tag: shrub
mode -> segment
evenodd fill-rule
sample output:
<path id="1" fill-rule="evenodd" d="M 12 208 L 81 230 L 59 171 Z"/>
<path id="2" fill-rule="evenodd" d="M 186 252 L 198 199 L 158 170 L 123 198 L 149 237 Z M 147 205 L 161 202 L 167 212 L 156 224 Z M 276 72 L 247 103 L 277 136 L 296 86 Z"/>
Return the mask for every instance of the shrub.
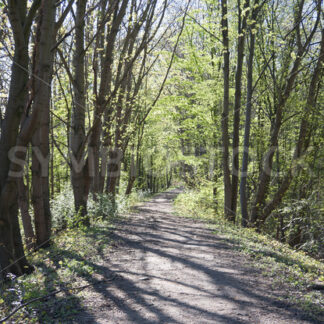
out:
<path id="1" fill-rule="evenodd" d="M 93 223 L 105 219 L 111 219 L 127 211 L 131 205 L 144 200 L 151 195 L 151 192 L 146 190 L 139 190 L 137 191 L 133 191 L 131 195 L 127 197 L 123 194 L 118 194 L 115 201 L 111 195 L 103 193 L 101 194 L 97 194 L 96 199 L 90 193 L 87 206 L 88 215 Z M 54 231 L 59 231 L 63 229 L 73 227 L 80 222 L 80 215 L 75 213 L 73 192 L 72 187 L 68 185 L 51 201 L 52 223 Z"/>
<path id="2" fill-rule="evenodd" d="M 112 196 L 108 194 L 97 194 L 96 199 L 95 199 L 91 194 L 88 200 L 88 214 L 91 220 L 97 221 L 102 219 L 113 218 L 116 214 L 118 210 L 117 205 L 118 207 L 118 202 L 114 204 Z"/>
<path id="3" fill-rule="evenodd" d="M 191 217 L 198 218 L 202 218 L 207 220 L 210 222 L 220 221 L 220 215 L 216 212 L 217 204 L 216 200 L 213 196 L 213 183 L 210 181 L 203 181 L 199 188 L 195 189 L 187 189 L 182 193 L 178 195 L 175 201 L 175 206 L 176 210 L 179 214 Z"/>
<path id="4" fill-rule="evenodd" d="M 75 216 L 74 205 L 74 199 L 73 192 L 71 186 L 66 185 L 63 189 L 51 202 L 52 224 L 54 230 L 57 231 L 61 230 L 67 227 L 73 220 Z"/>

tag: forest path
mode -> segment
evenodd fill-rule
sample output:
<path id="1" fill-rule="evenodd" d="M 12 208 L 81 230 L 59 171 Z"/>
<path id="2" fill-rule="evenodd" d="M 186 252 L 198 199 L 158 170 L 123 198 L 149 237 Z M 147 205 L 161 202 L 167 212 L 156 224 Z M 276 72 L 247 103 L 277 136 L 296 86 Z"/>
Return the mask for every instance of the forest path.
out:
<path id="1" fill-rule="evenodd" d="M 77 315 L 76 323 L 205 323 L 311 323 L 301 319 L 300 314 L 292 307 L 277 301 L 271 288 L 271 283 L 250 266 L 245 256 L 234 250 L 232 243 L 218 237 L 202 222 L 173 215 L 172 201 L 180 191 L 174 190 L 157 195 L 150 201 L 141 205 L 126 221 L 118 224 L 113 236 L 115 245 L 105 257 L 105 263 L 103 267 L 106 279 L 115 276 L 114 280 L 92 287 L 84 301 L 86 312 Z"/>

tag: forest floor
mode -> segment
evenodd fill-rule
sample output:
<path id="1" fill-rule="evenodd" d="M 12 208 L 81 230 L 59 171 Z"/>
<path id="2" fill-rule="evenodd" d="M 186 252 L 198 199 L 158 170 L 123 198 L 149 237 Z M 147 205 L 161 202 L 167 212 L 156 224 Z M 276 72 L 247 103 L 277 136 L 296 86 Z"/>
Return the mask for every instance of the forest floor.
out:
<path id="1" fill-rule="evenodd" d="M 275 289 L 270 279 L 262 275 L 261 271 L 251 266 L 251 259 L 233 248 L 235 243 L 218 235 L 203 222 L 174 215 L 173 202 L 179 191 L 174 190 L 157 195 L 148 202 L 141 204 L 125 219 L 117 223 L 114 231 L 110 233 L 113 244 L 106 250 L 100 265 L 100 273 L 97 277 L 97 283 L 83 291 L 82 310 L 69 319 L 74 323 L 229 323 L 320 323 L 309 318 L 295 306 L 279 299 L 287 293 L 286 288 Z"/>

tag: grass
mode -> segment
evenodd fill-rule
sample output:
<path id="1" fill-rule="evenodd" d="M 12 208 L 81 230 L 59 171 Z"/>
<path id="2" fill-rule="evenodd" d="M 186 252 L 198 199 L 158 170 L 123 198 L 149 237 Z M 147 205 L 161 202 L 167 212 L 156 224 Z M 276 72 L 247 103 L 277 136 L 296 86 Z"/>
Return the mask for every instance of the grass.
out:
<path id="1" fill-rule="evenodd" d="M 316 321 L 323 321 L 324 315 L 324 296 L 323 292 L 309 289 L 315 283 L 324 284 L 324 263 L 309 256 L 305 253 L 301 251 L 297 251 L 291 248 L 286 244 L 281 243 L 268 236 L 257 233 L 252 229 L 241 228 L 225 221 L 222 215 L 216 215 L 212 207 L 212 200 L 206 196 L 205 192 L 189 191 L 179 195 L 175 201 L 176 213 L 181 216 L 204 220 L 213 229 L 215 234 L 233 243 L 233 248 L 248 256 L 252 266 L 260 270 L 264 276 L 270 278 L 274 289 L 281 290 L 285 292 L 282 299 L 300 307 Z"/>

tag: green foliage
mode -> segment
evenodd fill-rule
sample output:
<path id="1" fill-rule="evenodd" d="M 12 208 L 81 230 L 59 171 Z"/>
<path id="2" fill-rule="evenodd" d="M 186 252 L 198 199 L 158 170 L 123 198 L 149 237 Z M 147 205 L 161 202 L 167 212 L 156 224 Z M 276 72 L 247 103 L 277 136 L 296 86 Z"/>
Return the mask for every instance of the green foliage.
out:
<path id="1" fill-rule="evenodd" d="M 52 223 L 54 230 L 61 230 L 65 228 L 70 224 L 72 224 L 75 217 L 74 206 L 74 198 L 72 189 L 70 185 L 66 185 L 62 190 L 55 198 L 55 199 L 51 201 Z"/>
<path id="2" fill-rule="evenodd" d="M 72 189 L 70 185 L 66 185 L 63 190 L 59 193 L 51 203 L 53 230 L 58 231 L 67 228 L 72 228 L 79 224 L 82 224 L 83 217 L 81 216 L 81 212 L 76 214 L 74 210 L 74 198 Z M 91 195 L 88 200 L 88 213 L 85 217 L 90 217 L 91 222 L 96 222 L 105 219 L 112 219 L 117 216 L 118 213 L 121 213 L 128 208 L 129 204 L 127 200 L 123 195 L 119 195 L 114 204 L 111 196 L 107 194 L 97 194 L 96 199 Z M 142 193 L 134 193 L 134 196 L 138 195 L 142 197 Z"/>
<path id="3" fill-rule="evenodd" d="M 116 215 L 118 211 L 119 207 L 118 208 L 119 204 L 118 202 L 117 205 L 113 203 L 113 197 L 110 195 L 101 193 L 96 195 L 96 200 L 92 195 L 88 201 L 88 214 L 91 219 L 95 221 L 102 220 L 100 219 L 105 219 L 114 218 Z"/>
<path id="4" fill-rule="evenodd" d="M 152 197 L 152 193 L 148 190 L 138 189 L 139 190 L 134 190 L 127 199 L 127 204 L 130 206 L 136 205 L 136 204 L 147 200 Z"/>
<path id="5" fill-rule="evenodd" d="M 319 192 L 314 192 L 306 199 L 294 200 L 290 200 L 289 203 L 284 204 L 283 208 L 279 209 L 279 213 L 285 220 L 285 230 L 287 234 L 287 241 L 290 245 L 320 258 L 324 256 L 324 252 L 323 248 L 324 244 L 323 232 L 324 226 L 324 212 L 316 198 Z"/>
<path id="6" fill-rule="evenodd" d="M 186 189 L 185 192 L 179 194 L 175 200 L 175 208 L 177 213 L 181 215 L 185 215 L 190 217 L 202 219 L 212 223 L 221 221 L 219 215 L 215 214 L 216 201 L 213 197 L 213 181 L 204 181 L 198 189 Z"/>

